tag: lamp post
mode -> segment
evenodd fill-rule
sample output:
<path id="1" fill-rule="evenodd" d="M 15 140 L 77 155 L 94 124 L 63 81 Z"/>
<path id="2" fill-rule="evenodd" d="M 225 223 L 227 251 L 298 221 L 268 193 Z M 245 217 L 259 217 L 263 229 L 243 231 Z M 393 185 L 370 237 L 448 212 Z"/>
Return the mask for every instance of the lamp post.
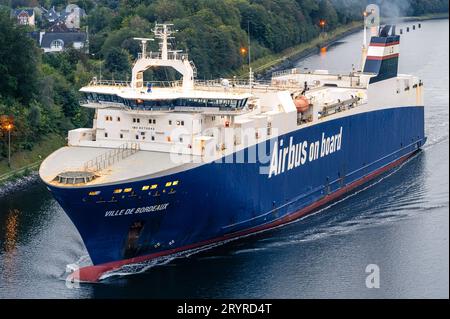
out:
<path id="1" fill-rule="evenodd" d="M 327 20 L 321 19 L 319 22 L 319 26 L 321 27 L 323 33 L 325 31 L 326 21 Z"/>
<path id="2" fill-rule="evenodd" d="M 11 130 L 13 129 L 13 125 L 10 123 L 9 122 L 6 126 L 6 130 L 8 131 L 8 167 L 11 167 Z"/>

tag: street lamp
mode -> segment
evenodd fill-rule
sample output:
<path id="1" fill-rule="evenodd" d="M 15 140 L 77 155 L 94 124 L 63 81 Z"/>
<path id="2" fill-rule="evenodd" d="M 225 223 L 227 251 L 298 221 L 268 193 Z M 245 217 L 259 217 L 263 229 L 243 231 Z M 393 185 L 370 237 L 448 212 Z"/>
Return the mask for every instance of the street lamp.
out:
<path id="1" fill-rule="evenodd" d="M 11 132 L 13 128 L 13 125 L 10 123 L 8 123 L 5 127 L 8 132 L 8 167 L 11 167 Z"/>
<path id="2" fill-rule="evenodd" d="M 319 25 L 322 29 L 322 32 L 324 32 L 324 29 L 326 25 L 326 20 L 322 19 L 319 21 Z"/>

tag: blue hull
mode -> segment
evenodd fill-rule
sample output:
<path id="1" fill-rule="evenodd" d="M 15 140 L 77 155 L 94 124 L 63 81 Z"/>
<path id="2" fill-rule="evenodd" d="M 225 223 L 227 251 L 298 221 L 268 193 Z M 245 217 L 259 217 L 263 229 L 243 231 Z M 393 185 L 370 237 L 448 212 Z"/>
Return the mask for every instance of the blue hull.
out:
<path id="1" fill-rule="evenodd" d="M 132 262 L 195 247 L 279 225 L 306 214 L 332 195 L 341 194 L 360 181 L 414 153 L 425 143 L 424 128 L 424 107 L 400 107 L 353 115 L 302 128 L 273 140 L 264 142 L 271 153 L 277 152 L 278 161 L 271 175 L 261 174 L 261 167 L 273 164 L 274 156 L 269 156 L 270 163 L 210 163 L 171 175 L 158 178 L 108 186 L 68 189 L 49 186 L 54 196 L 69 216 L 81 235 L 94 265 L 124 261 Z M 297 161 L 289 158 L 289 147 L 292 138 L 292 145 L 300 145 Z M 326 145 L 326 138 L 336 136 L 328 148 L 328 155 L 322 144 Z M 316 140 L 321 149 L 310 152 L 310 147 Z M 143 186 L 157 184 L 159 188 L 143 190 Z M 128 189 L 127 193 L 114 194 L 115 189 Z M 242 151 L 246 155 L 262 144 Z M 284 160 L 281 140 L 288 152 Z M 88 196 L 91 191 L 101 191 L 97 196 Z M 302 142 L 306 142 L 305 151 L 302 155 Z M 177 180 L 176 186 L 166 184 Z"/>

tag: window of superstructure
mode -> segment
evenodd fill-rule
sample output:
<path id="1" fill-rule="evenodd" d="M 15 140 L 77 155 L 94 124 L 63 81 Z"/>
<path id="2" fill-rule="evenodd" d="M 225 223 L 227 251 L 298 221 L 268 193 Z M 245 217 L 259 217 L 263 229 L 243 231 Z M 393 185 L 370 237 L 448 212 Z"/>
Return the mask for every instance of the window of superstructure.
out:
<path id="1" fill-rule="evenodd" d="M 123 134 L 121 132 L 120 137 L 120 139 L 123 139 Z"/>
<path id="2" fill-rule="evenodd" d="M 117 117 L 117 121 L 120 122 L 121 120 L 121 118 L 119 117 Z"/>
<path id="3" fill-rule="evenodd" d="M 105 132 L 104 135 L 105 139 L 106 138 L 108 137 L 108 133 Z"/>
<path id="4" fill-rule="evenodd" d="M 172 120 L 169 120 L 169 125 L 172 125 Z"/>

